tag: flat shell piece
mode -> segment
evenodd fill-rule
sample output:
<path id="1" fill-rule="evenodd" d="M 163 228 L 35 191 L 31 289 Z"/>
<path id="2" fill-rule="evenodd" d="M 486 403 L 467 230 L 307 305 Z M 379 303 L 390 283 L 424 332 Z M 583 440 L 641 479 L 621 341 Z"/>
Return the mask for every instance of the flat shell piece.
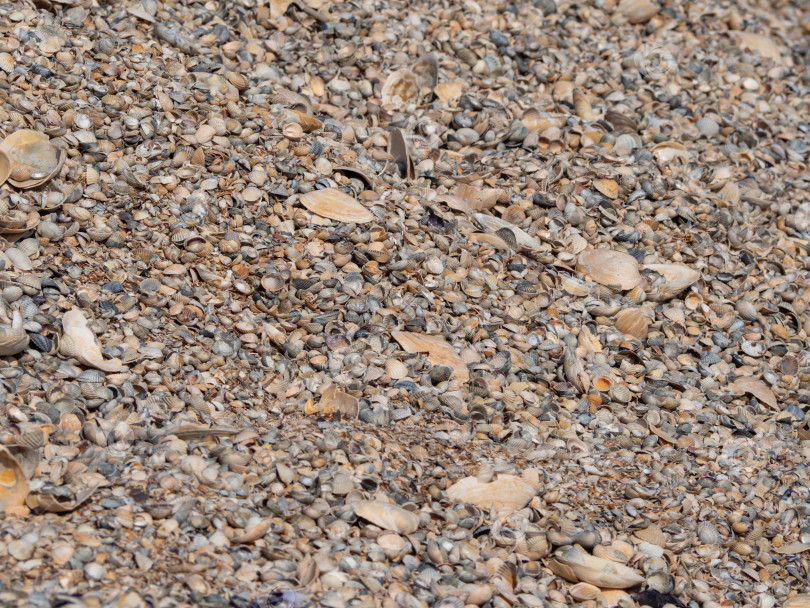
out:
<path id="1" fill-rule="evenodd" d="M 577 262 L 577 270 L 588 275 L 597 283 L 608 286 L 615 286 L 623 290 L 628 290 L 632 289 L 641 283 L 643 279 L 639 271 L 638 263 L 635 258 L 626 253 L 605 249 L 593 249 L 581 252 Z"/>
<path id="2" fill-rule="evenodd" d="M 381 501 L 369 500 L 363 500 L 353 505 L 355 513 L 360 517 L 384 529 L 403 534 L 411 534 L 419 528 L 419 519 L 417 515 L 396 505 Z"/>
<path id="3" fill-rule="evenodd" d="M 467 502 L 485 509 L 493 508 L 502 515 L 509 514 L 526 506 L 536 493 L 533 487 L 519 477 L 511 475 L 502 475 L 488 483 L 480 481 L 477 477 L 471 476 L 460 480 L 447 489 L 447 497 L 458 502 Z"/>
<path id="4" fill-rule="evenodd" d="M 430 335 L 401 331 L 393 331 L 392 335 L 407 353 L 427 353 L 427 359 L 436 365 L 446 365 L 453 368 L 458 379 L 463 382 L 469 380 L 469 372 L 462 360 L 455 352 L 451 345 L 441 336 Z"/>
<path id="5" fill-rule="evenodd" d="M 307 209 L 321 216 L 338 221 L 350 223 L 364 223 L 371 222 L 374 218 L 373 214 L 353 197 L 336 188 L 328 188 L 317 190 L 301 195 L 300 200 Z"/>
<path id="6" fill-rule="evenodd" d="M 493 233 L 502 228 L 509 228 L 515 235 L 517 244 L 523 249 L 531 251 L 542 251 L 543 249 L 540 243 L 523 230 L 508 221 L 490 215 L 479 213 L 474 213 L 473 216 L 480 225 L 486 230 Z"/>
<path id="7" fill-rule="evenodd" d="M 732 385 L 742 392 L 750 394 L 773 409 L 777 410 L 781 409 L 779 405 L 775 394 L 762 380 L 751 377 L 741 377 L 734 380 Z"/>

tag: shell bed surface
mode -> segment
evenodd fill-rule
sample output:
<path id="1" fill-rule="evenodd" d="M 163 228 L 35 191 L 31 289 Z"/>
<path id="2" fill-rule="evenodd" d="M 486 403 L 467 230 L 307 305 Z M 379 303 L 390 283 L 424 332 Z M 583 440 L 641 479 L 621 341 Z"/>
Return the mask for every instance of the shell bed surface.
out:
<path id="1" fill-rule="evenodd" d="M 0 606 L 95 608 L 290 608 L 725 607 L 810 607 L 810 311 L 810 171 L 810 6 L 800 0 L 708 2 L 664 0 L 523 0 L 512 2 L 265 0 L 16 0 L 0 5 Z"/>

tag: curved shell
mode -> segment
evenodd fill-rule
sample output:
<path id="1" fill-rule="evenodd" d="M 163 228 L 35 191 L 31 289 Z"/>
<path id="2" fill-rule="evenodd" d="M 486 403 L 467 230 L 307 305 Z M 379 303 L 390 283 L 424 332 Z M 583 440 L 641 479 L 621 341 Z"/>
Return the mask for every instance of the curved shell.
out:
<path id="1" fill-rule="evenodd" d="M 384 529 L 403 534 L 411 534 L 419 528 L 419 519 L 417 515 L 398 506 L 381 501 L 363 500 L 353 504 L 353 509 L 358 516 Z"/>
<path id="2" fill-rule="evenodd" d="M 385 364 L 386 373 L 394 380 L 400 380 L 408 376 L 409 372 L 407 366 L 397 359 L 388 359 Z"/>
<path id="3" fill-rule="evenodd" d="M 513 475 L 502 475 L 490 482 L 482 482 L 477 477 L 471 476 L 460 480 L 447 489 L 448 498 L 457 502 L 467 502 L 485 509 L 493 508 L 501 514 L 507 514 L 523 508 L 529 503 L 536 493 L 533 487 L 521 478 Z"/>
<path id="4" fill-rule="evenodd" d="M 5 153 L 9 159 L 11 172 L 8 181 L 13 185 L 19 188 L 31 188 L 44 184 L 57 174 L 61 169 L 66 157 L 65 151 L 58 149 L 51 144 L 47 135 L 30 129 L 23 129 L 14 133 L 3 140 L 0 144 L 0 152 Z"/>
<path id="5" fill-rule="evenodd" d="M 418 85 L 423 89 L 434 89 L 438 80 L 438 61 L 435 55 L 431 53 L 420 58 L 411 65 L 410 70 L 416 77 Z"/>
<path id="6" fill-rule="evenodd" d="M 374 219 L 374 215 L 353 197 L 336 188 L 328 188 L 320 190 L 316 190 L 301 195 L 300 199 L 303 205 L 310 211 L 324 217 L 338 221 L 350 223 L 367 223 Z"/>
<path id="7" fill-rule="evenodd" d="M 0 325 L 0 356 L 7 356 L 16 354 L 26 349 L 29 343 L 29 337 L 23 328 L 23 321 L 22 316 L 19 311 L 15 311 L 12 317 L 12 321 L 10 325 Z"/>
<path id="8" fill-rule="evenodd" d="M 628 254 L 617 251 L 604 249 L 593 249 L 581 252 L 577 262 L 577 270 L 588 275 L 597 283 L 608 286 L 616 286 L 623 290 L 630 290 L 642 283 L 643 279 L 639 271 L 638 263 L 635 258 Z"/>
<path id="9" fill-rule="evenodd" d="M 508 228 L 514 233 L 515 241 L 519 247 L 531 251 L 541 251 L 542 247 L 536 240 L 527 233 L 518 227 L 502 219 L 490 215 L 479 213 L 474 213 L 473 216 L 480 225 L 486 230 L 492 233 L 496 233 L 503 228 Z"/>
<path id="10" fill-rule="evenodd" d="M 469 371 L 461 359 L 455 352 L 451 345 L 441 336 L 430 335 L 401 331 L 393 331 L 392 336 L 402 347 L 407 353 L 427 353 L 428 360 L 435 365 L 446 365 L 452 367 L 459 381 L 466 382 L 469 378 Z"/>
<path id="11" fill-rule="evenodd" d="M 0 151 L 0 185 L 4 184 L 10 176 L 12 171 L 12 163 L 8 155 L 4 152 Z"/>
<path id="12" fill-rule="evenodd" d="M 640 307 L 630 307 L 619 311 L 616 315 L 615 328 L 625 334 L 629 334 L 637 338 L 641 339 L 645 338 L 648 332 L 649 324 L 649 320 Z"/>
<path id="13" fill-rule="evenodd" d="M 663 301 L 673 298 L 691 285 L 699 280 L 701 276 L 700 272 L 686 266 L 678 264 L 651 264 L 643 266 L 643 270 L 648 270 L 656 272 L 664 277 L 664 281 L 660 286 L 656 286 L 647 294 L 647 298 L 653 301 Z"/>
<path id="14" fill-rule="evenodd" d="M 93 333 L 87 326 L 87 322 L 81 310 L 74 308 L 63 315 L 62 324 L 64 334 L 70 337 L 75 347 L 75 358 L 82 364 L 107 372 L 115 373 L 125 369 L 120 359 L 104 359 L 100 348 Z"/>
<path id="15" fill-rule="evenodd" d="M 0 511 L 6 512 L 9 507 L 18 507 L 23 505 L 28 494 L 29 488 L 25 474 L 19 463 L 5 447 L 0 447 Z"/>
<path id="16" fill-rule="evenodd" d="M 569 581 L 576 583 L 580 582 L 592 584 L 600 588 L 615 589 L 631 588 L 644 582 L 645 578 L 633 569 L 622 564 L 587 554 L 581 549 L 575 546 L 569 546 L 557 550 L 548 563 L 549 568 L 556 574 Z"/>
<path id="17" fill-rule="evenodd" d="M 386 108 L 399 108 L 407 103 L 420 97 L 420 81 L 419 77 L 407 68 L 394 71 L 390 74 L 383 85 L 381 93 L 382 106 Z"/>

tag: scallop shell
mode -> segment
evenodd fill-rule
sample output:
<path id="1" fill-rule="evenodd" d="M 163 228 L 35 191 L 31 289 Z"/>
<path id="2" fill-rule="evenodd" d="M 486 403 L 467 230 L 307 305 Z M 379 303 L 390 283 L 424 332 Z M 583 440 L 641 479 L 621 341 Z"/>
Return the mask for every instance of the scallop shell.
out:
<path id="1" fill-rule="evenodd" d="M 417 515 L 398 506 L 381 501 L 361 500 L 353 505 L 353 509 L 358 516 L 381 528 L 402 534 L 411 534 L 419 528 L 419 519 Z"/>
<path id="2" fill-rule="evenodd" d="M 301 195 L 300 200 L 307 209 L 321 216 L 338 221 L 350 223 L 366 223 L 372 221 L 374 217 L 371 212 L 358 202 L 355 198 L 336 188 L 327 188 L 320 190 L 316 190 Z"/>
<path id="3" fill-rule="evenodd" d="M 741 318 L 747 321 L 753 321 L 757 320 L 757 310 L 754 304 L 747 300 L 739 300 L 736 305 L 736 309 Z"/>
<path id="4" fill-rule="evenodd" d="M 594 188 L 605 196 L 611 199 L 616 199 L 619 194 L 619 187 L 617 181 L 610 179 L 598 179 L 593 181 Z"/>
<path id="5" fill-rule="evenodd" d="M 61 169 L 66 157 L 65 151 L 58 149 L 51 144 L 47 135 L 33 130 L 26 129 L 17 131 L 0 142 L 0 152 L 5 153 L 11 164 L 11 174 L 7 180 L 17 188 L 31 188 L 44 184 L 57 174 Z M 15 171 L 18 167 L 25 170 L 15 176 Z"/>
<path id="6" fill-rule="evenodd" d="M 660 527 L 653 525 L 646 528 L 636 531 L 635 536 L 643 541 L 656 545 L 660 547 L 665 547 L 667 540 L 666 535 Z"/>
<path id="7" fill-rule="evenodd" d="M 458 502 L 467 502 L 484 509 L 494 509 L 502 515 L 507 515 L 526 506 L 536 494 L 535 489 L 520 477 L 509 475 L 501 475 L 491 482 L 482 482 L 476 477 L 472 476 L 459 480 L 447 489 L 447 497 L 451 500 Z"/>
<path id="8" fill-rule="evenodd" d="M 407 366 L 397 359 L 388 359 L 385 364 L 386 373 L 394 380 L 400 380 L 408 376 L 409 372 Z"/>
<path id="9" fill-rule="evenodd" d="M 664 284 L 657 286 L 647 293 L 647 298 L 652 301 L 664 301 L 673 298 L 701 278 L 701 273 L 698 271 L 683 265 L 677 264 L 652 264 L 643 266 L 643 270 L 650 270 L 664 276 Z"/>
<path id="10" fill-rule="evenodd" d="M 590 555 L 576 546 L 569 546 L 558 549 L 548 563 L 549 568 L 556 574 L 569 581 L 575 583 L 582 582 L 591 584 L 600 588 L 615 589 L 622 589 L 634 587 L 645 581 L 644 577 L 634 570 L 622 564 Z"/>
<path id="11" fill-rule="evenodd" d="M 643 278 L 639 272 L 638 262 L 631 255 L 617 251 L 605 249 L 593 249 L 581 252 L 577 262 L 577 270 L 590 276 L 591 279 L 600 284 L 608 286 L 615 286 L 623 290 L 630 290 L 642 283 Z"/>

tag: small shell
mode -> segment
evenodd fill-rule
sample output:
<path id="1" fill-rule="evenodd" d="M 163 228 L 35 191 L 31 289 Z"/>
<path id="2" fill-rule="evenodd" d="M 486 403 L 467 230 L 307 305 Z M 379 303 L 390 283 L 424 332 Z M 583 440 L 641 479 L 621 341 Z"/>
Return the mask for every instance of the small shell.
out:
<path id="1" fill-rule="evenodd" d="M 386 373 L 394 380 L 400 380 L 408 376 L 409 372 L 407 366 L 397 359 L 388 359 L 385 364 Z"/>
<path id="2" fill-rule="evenodd" d="M 708 545 L 718 545 L 722 542 L 722 538 L 719 532 L 715 526 L 709 522 L 703 521 L 698 524 L 697 531 L 697 536 L 701 543 Z"/>
<path id="3" fill-rule="evenodd" d="M 756 308 L 753 303 L 747 300 L 739 300 L 736 305 L 736 309 L 741 318 L 747 321 L 757 321 L 757 312 Z"/>
<path id="4" fill-rule="evenodd" d="M 625 404 L 630 402 L 632 398 L 632 393 L 627 385 L 623 384 L 618 384 L 610 389 L 610 395 L 613 400 L 619 403 Z"/>
<path id="5" fill-rule="evenodd" d="M 629 334 L 643 340 L 647 336 L 649 325 L 649 321 L 643 310 L 639 307 L 631 307 L 619 311 L 616 315 L 615 328 L 625 334 Z"/>

